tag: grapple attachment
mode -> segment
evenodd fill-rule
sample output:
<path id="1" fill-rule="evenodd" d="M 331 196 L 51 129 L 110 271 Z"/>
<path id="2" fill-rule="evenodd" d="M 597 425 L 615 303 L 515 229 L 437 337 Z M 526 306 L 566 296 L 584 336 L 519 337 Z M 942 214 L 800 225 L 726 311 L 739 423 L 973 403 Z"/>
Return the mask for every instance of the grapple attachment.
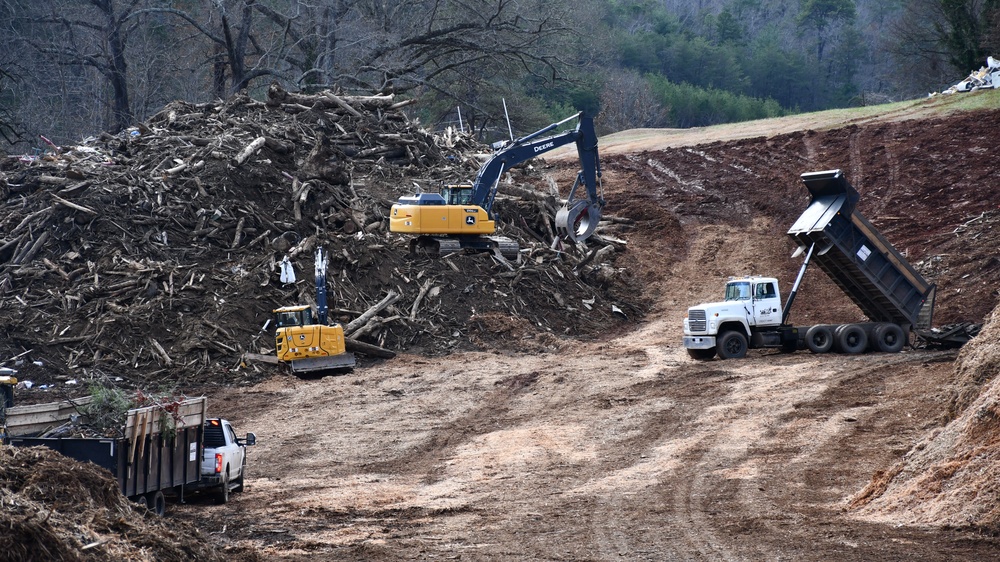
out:
<path id="1" fill-rule="evenodd" d="M 586 240 L 596 231 L 601 217 L 601 206 L 581 199 L 566 203 L 557 213 L 555 221 L 558 234 L 575 242 Z"/>

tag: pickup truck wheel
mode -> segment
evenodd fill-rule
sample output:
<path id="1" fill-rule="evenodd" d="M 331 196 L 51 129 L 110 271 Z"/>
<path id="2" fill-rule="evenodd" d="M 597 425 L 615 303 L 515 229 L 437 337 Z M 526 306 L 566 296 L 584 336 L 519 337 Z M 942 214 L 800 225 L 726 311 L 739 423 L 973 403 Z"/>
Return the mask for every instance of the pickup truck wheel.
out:
<path id="1" fill-rule="evenodd" d="M 244 488 L 244 481 L 246 473 L 246 462 L 244 458 L 244 462 L 241 471 L 240 476 L 234 481 L 235 485 L 233 492 L 243 492 Z"/>
<path id="2" fill-rule="evenodd" d="M 808 349 L 813 353 L 825 353 L 829 352 L 833 344 L 833 332 L 830 326 L 826 325 L 813 325 L 806 331 L 805 342 Z"/>
<path id="3" fill-rule="evenodd" d="M 873 336 L 875 341 L 875 345 L 879 351 L 890 353 L 896 353 L 902 350 L 906 340 L 905 335 L 901 327 L 895 324 L 888 323 L 881 324 L 874 329 Z"/>
<path id="4" fill-rule="evenodd" d="M 215 498 L 215 504 L 224 504 L 228 503 L 230 490 L 229 487 L 229 470 L 227 465 L 225 474 L 220 487 Z"/>
<path id="5" fill-rule="evenodd" d="M 707 349 L 694 349 L 688 348 L 687 351 L 690 358 L 697 360 L 709 360 L 713 358 L 716 354 L 716 349 L 715 347 Z"/>
<path id="6" fill-rule="evenodd" d="M 842 352 L 850 354 L 858 354 L 864 352 L 868 345 L 868 339 L 864 328 L 856 324 L 848 324 L 840 327 L 837 332 L 836 336 L 838 347 Z"/>
<path id="7" fill-rule="evenodd" d="M 748 344 L 746 336 L 740 332 L 731 330 L 726 332 L 719 338 L 717 347 L 718 354 L 721 359 L 737 359 L 745 357 L 748 348 Z"/>

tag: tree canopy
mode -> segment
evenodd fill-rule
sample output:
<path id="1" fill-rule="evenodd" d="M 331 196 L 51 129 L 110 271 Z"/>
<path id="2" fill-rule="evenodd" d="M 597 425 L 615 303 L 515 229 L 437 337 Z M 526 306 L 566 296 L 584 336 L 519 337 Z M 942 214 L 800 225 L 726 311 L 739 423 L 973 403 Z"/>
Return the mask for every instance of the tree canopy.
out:
<path id="1" fill-rule="evenodd" d="M 336 89 L 420 98 L 411 111 L 431 127 L 455 123 L 460 108 L 464 124 L 483 134 L 502 123 L 507 110 L 516 126 L 527 132 L 580 108 L 606 114 L 598 123 L 605 131 L 638 126 L 691 126 L 851 105 L 872 97 L 888 100 L 921 95 L 980 67 L 998 44 L 999 0 L 707 0 L 695 4 L 676 0 L 292 0 L 283 3 L 254 0 L 86 0 L 0 0 L 0 53 L 18 53 L 18 81 L 0 67 L 0 132 L 8 144 L 20 139 L 10 113 L 14 107 L 29 139 L 45 132 L 50 138 L 70 140 L 105 130 L 115 132 L 136 124 L 173 100 L 210 101 L 242 91 L 259 97 L 271 81 L 293 90 Z"/>

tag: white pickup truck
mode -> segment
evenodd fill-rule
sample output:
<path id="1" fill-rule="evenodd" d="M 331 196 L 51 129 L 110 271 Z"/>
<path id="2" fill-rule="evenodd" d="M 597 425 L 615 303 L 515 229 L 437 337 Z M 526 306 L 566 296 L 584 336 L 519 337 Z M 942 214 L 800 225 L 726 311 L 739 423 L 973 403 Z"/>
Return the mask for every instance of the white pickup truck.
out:
<path id="1" fill-rule="evenodd" d="M 198 489 L 214 492 L 216 503 L 223 504 L 228 502 L 230 492 L 242 492 L 246 475 L 246 447 L 256 444 L 256 437 L 254 433 L 247 433 L 245 440 L 238 437 L 229 421 L 219 418 L 207 419 L 204 425 L 204 450 L 201 467 L 201 479 Z"/>

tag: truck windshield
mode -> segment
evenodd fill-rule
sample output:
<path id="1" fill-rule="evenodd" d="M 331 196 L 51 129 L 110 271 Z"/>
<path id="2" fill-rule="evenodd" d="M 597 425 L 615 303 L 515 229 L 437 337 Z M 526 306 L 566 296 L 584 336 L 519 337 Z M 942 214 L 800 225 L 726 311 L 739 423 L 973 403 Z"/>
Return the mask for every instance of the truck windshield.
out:
<path id="1" fill-rule="evenodd" d="M 735 300 L 745 300 L 750 298 L 750 282 L 735 282 L 727 284 L 726 288 L 725 299 L 726 301 Z"/>

